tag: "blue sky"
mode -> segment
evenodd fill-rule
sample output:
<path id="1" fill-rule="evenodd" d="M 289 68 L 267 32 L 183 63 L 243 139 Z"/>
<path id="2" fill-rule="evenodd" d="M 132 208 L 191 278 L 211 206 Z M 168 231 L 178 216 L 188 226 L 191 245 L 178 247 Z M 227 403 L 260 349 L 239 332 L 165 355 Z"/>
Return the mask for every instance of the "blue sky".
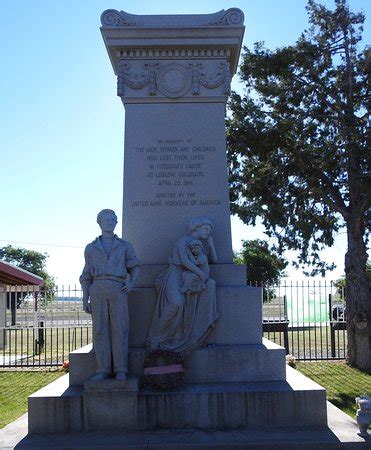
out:
<path id="1" fill-rule="evenodd" d="M 2 22 L 0 33 L 2 68 L 0 75 L 1 98 L 0 111 L 0 140 L 1 196 L 0 246 L 9 243 L 49 253 L 48 270 L 61 283 L 77 282 L 83 262 L 83 246 L 97 235 L 99 230 L 95 222 L 96 212 L 105 207 L 115 209 L 121 217 L 124 109 L 115 92 L 116 82 L 100 32 L 100 14 L 106 9 L 123 9 L 134 14 L 156 14 L 209 13 L 236 6 L 244 11 L 246 28 L 244 44 L 250 46 L 257 41 L 265 41 L 267 47 L 272 48 L 293 43 L 307 25 L 306 0 L 222 1 L 160 1 L 139 0 L 130 3 L 113 0 L 65 0 L 61 2 L 39 1 L 1 0 L 0 7 Z M 244 227 L 237 219 L 232 219 L 233 246 L 238 250 L 241 239 L 264 238 L 261 228 Z M 325 257 L 338 263 L 338 269 L 328 277 L 335 278 L 342 273 L 345 248 L 345 235 L 339 235 L 334 248 L 326 252 Z M 353 11 L 363 10 L 371 18 L 371 3 L 365 0 L 349 0 Z M 367 19 L 363 41 L 370 44 L 370 27 Z M 241 89 L 236 76 L 233 82 L 234 89 Z M 301 275 L 290 270 L 289 275 L 296 278 Z M 333 0 L 322 2 L 329 6 L 333 5 Z M 121 234 L 120 223 L 117 232 Z"/>

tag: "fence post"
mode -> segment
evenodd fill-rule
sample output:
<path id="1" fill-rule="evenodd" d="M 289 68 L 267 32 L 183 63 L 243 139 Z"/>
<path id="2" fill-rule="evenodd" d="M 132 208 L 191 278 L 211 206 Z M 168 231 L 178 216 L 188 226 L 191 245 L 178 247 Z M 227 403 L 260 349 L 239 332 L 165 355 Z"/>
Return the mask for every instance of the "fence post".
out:
<path id="1" fill-rule="evenodd" d="M 332 295 L 330 292 L 329 297 L 329 309 L 330 329 L 330 339 L 331 353 L 331 357 L 334 358 L 335 358 L 336 354 L 335 337 L 335 331 L 333 322 L 332 311 Z"/>
<path id="2" fill-rule="evenodd" d="M 4 349 L 6 345 L 6 340 L 5 329 L 7 324 L 6 321 L 7 294 L 6 289 L 6 285 L 0 283 L 0 350 Z"/>
<path id="3" fill-rule="evenodd" d="M 284 337 L 284 346 L 286 350 L 286 354 L 290 354 L 289 345 L 288 325 L 289 324 L 287 312 L 287 298 L 286 294 L 282 297 L 284 297 L 284 331 L 283 329 Z"/>
<path id="4" fill-rule="evenodd" d="M 284 300 L 284 317 L 285 321 L 288 321 L 288 317 L 287 302 L 287 298 L 286 294 L 283 296 Z"/>
<path id="5" fill-rule="evenodd" d="M 288 354 L 290 353 L 289 346 L 288 326 L 288 322 L 287 321 L 284 325 L 284 345 L 286 350 L 286 354 Z"/>
<path id="6" fill-rule="evenodd" d="M 328 297 L 329 297 L 329 318 L 331 324 L 332 318 L 332 294 L 330 293 Z"/>
<path id="7" fill-rule="evenodd" d="M 35 341 L 35 352 L 36 354 L 40 354 L 44 347 L 45 343 L 45 336 L 44 321 L 40 321 L 38 327 L 38 337 Z"/>

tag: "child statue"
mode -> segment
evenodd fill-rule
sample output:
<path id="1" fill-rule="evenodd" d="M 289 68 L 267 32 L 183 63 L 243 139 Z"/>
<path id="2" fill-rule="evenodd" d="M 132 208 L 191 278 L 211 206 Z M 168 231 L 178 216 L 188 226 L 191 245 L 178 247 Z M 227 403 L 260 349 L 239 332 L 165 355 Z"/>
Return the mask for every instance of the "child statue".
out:
<path id="1" fill-rule="evenodd" d="M 194 217 L 189 222 L 189 234 L 179 238 L 175 244 L 169 262 L 169 267 L 156 278 L 157 300 L 148 337 L 148 347 L 152 350 L 161 349 L 179 352 L 187 351 L 204 345 L 206 340 L 218 317 L 216 295 L 216 286 L 215 281 L 209 277 L 209 263 L 215 263 L 217 259 L 214 243 L 211 235 L 213 227 L 211 221 L 205 217 Z"/>
<path id="2" fill-rule="evenodd" d="M 202 244 L 198 239 L 193 239 L 186 244 L 189 251 L 189 258 L 192 263 L 197 266 L 209 277 L 209 266 L 207 257 L 203 250 Z M 182 278 L 183 284 L 180 288 L 180 292 L 190 294 L 194 293 L 198 293 L 206 289 L 206 282 L 200 278 L 197 274 L 189 270 L 184 270 L 182 273 Z"/>

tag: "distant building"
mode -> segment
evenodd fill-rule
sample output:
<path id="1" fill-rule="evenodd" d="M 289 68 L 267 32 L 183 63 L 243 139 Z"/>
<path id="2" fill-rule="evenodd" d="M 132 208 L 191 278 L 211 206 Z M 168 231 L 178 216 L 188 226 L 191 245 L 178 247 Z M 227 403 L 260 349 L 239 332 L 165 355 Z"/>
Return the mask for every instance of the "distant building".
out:
<path id="1" fill-rule="evenodd" d="M 15 323 L 15 317 L 17 305 L 16 291 L 21 292 L 23 286 L 32 286 L 35 291 L 44 284 L 43 279 L 40 277 L 9 263 L 0 260 L 0 350 L 5 346 L 5 334 L 4 329 L 6 326 L 6 319 L 7 297 L 10 299 L 9 304 L 12 314 L 12 323 Z"/>

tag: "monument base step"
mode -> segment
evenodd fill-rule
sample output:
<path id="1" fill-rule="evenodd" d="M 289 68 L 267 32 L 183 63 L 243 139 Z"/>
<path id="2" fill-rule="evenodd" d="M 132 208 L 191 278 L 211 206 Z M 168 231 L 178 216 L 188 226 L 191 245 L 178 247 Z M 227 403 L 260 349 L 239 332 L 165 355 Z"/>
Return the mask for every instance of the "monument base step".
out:
<path id="1" fill-rule="evenodd" d="M 297 428 L 326 427 L 326 393 L 322 387 L 292 369 L 288 368 L 286 381 L 234 383 L 185 384 L 182 388 L 169 392 L 157 392 L 146 389 L 137 389 L 135 380 L 129 382 L 127 386 L 113 379 L 103 382 L 90 383 L 85 387 L 69 387 L 68 375 L 57 380 L 29 397 L 29 432 L 34 433 L 62 433 L 78 431 L 121 431 L 192 428 L 221 430 L 242 428 L 246 429 Z"/>
<path id="2" fill-rule="evenodd" d="M 216 345 L 192 351 L 184 355 L 185 383 L 211 383 L 234 382 L 263 381 L 284 381 L 286 376 L 285 349 L 264 338 L 262 344 L 246 345 Z M 88 345 L 70 353 L 70 385 L 81 385 L 96 373 L 96 361 L 92 345 Z M 143 367 L 146 354 L 145 348 L 129 348 L 128 369 L 131 376 L 139 377 L 143 376 Z"/>

